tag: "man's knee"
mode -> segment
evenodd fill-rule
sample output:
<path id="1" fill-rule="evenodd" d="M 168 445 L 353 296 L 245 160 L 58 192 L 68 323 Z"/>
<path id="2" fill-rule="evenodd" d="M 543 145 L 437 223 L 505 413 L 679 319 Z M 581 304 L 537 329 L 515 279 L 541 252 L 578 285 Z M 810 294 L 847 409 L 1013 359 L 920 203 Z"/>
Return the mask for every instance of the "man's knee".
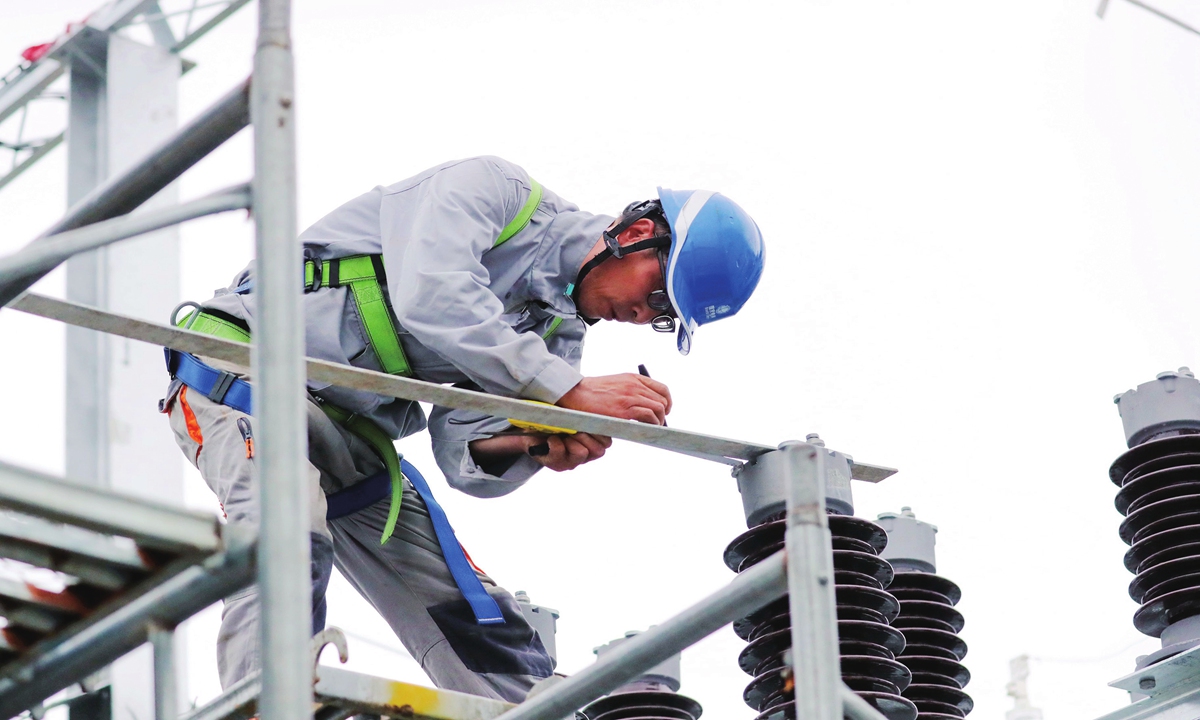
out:
<path id="1" fill-rule="evenodd" d="M 542 678 L 550 676 L 553 671 L 551 660 L 540 639 L 524 617 L 512 596 L 507 593 L 497 593 L 493 596 L 500 608 L 506 623 L 494 625 L 478 625 L 471 607 L 465 599 L 459 599 L 428 608 L 429 613 L 453 650 L 469 671 L 481 674 L 526 675 Z"/>

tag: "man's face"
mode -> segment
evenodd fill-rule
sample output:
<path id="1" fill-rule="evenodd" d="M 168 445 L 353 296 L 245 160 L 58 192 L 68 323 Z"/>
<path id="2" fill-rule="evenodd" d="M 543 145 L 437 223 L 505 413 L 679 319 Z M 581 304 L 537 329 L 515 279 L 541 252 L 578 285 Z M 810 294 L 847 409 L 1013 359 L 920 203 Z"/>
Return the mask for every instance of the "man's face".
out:
<path id="1" fill-rule="evenodd" d="M 579 310 L 586 317 L 645 325 L 664 312 L 650 308 L 648 298 L 652 292 L 666 289 L 657 251 L 647 250 L 629 254 L 620 259 L 610 258 L 589 273 L 579 293 Z M 653 220 L 643 218 L 632 225 L 617 237 L 619 243 L 624 246 L 656 235 Z"/>

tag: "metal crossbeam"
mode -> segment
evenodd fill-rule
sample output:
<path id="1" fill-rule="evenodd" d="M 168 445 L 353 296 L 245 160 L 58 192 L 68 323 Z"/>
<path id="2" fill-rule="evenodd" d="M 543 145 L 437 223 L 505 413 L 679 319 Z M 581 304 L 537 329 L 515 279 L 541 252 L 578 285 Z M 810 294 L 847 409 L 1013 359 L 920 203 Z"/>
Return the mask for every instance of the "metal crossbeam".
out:
<path id="1" fill-rule="evenodd" d="M 127 537 L 146 547 L 177 553 L 210 553 L 221 548 L 220 524 L 214 516 L 182 510 L 74 483 L 0 461 L 0 506 L 103 533 Z"/>
<path id="2" fill-rule="evenodd" d="M 44 156 L 59 146 L 65 140 L 65 130 L 54 137 L 45 140 L 32 149 L 31 153 L 12 168 L 7 174 L 0 178 L 0 189 L 2 189 L 22 174 Z"/>
<path id="3" fill-rule="evenodd" d="M 118 241 L 208 215 L 249 208 L 252 202 L 249 185 L 238 185 L 178 206 L 132 215 L 118 217 L 54 235 L 26 246 L 21 250 L 0 260 L 0 295 L 15 297 L 75 254 L 99 248 Z"/>
<path id="4" fill-rule="evenodd" d="M 107 181 L 69 209 L 62 219 L 25 247 L 31 247 L 51 236 L 129 213 L 176 179 L 192 166 L 249 124 L 249 79 L 238 86 L 140 161 L 121 174 Z M 0 287 L 0 305 L 7 305 L 20 292 Z M 34 273 L 25 288 L 44 275 Z"/>
<path id="5" fill-rule="evenodd" d="M 150 575 L 155 568 L 131 541 L 14 513 L 4 513 L 0 518 L 0 557 L 9 558 L 33 566 L 71 575 L 94 587 L 112 591 L 127 586 L 134 577 Z"/>
<path id="6" fill-rule="evenodd" d="M 683 454 L 703 456 L 718 462 L 730 459 L 750 461 L 775 447 L 545 405 L 380 373 L 308 357 L 307 366 L 309 379 L 398 398 L 475 411 L 498 417 L 511 418 L 604 435 Z M 27 293 L 9 307 L 38 316 L 225 361 L 244 367 L 249 367 L 250 348 L 246 345 L 31 293 Z M 895 469 L 855 462 L 852 477 L 869 482 L 877 482 L 895 473 Z"/>

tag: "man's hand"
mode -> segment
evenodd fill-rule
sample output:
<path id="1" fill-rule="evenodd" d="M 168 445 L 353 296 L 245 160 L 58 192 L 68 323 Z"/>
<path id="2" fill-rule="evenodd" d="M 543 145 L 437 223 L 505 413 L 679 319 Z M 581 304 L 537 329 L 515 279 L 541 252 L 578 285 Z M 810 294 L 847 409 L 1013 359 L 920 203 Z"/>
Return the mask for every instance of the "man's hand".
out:
<path id="1" fill-rule="evenodd" d="M 478 464 L 490 459 L 528 453 L 530 448 L 546 445 L 549 451 L 540 455 L 532 455 L 533 459 L 545 467 L 559 472 L 573 469 L 583 464 L 602 457 L 613 441 L 609 437 L 584 433 L 577 433 L 573 435 L 548 435 L 537 434 L 515 435 L 503 435 L 469 442 L 470 451 Z"/>
<path id="2" fill-rule="evenodd" d="M 666 415 L 670 412 L 672 404 L 669 389 L 662 383 L 645 376 L 630 373 L 608 376 L 586 377 L 560 398 L 557 404 L 562 407 L 659 425 L 664 424 Z"/>

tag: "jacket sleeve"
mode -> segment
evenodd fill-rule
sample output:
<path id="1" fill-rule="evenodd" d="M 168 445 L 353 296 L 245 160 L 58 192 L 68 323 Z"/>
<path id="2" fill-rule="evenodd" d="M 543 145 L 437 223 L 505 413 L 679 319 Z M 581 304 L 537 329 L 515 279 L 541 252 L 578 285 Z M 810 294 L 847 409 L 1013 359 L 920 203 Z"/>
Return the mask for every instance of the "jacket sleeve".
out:
<path id="1" fill-rule="evenodd" d="M 498 475 L 491 475 L 473 460 L 467 444 L 473 440 L 490 437 L 495 433 L 511 427 L 505 418 L 485 416 L 473 411 L 463 411 L 435 406 L 430 415 L 428 427 L 436 460 L 451 486 L 473 496 L 485 498 L 502 496 L 515 490 L 529 480 L 543 466 L 528 455 L 520 455 Z M 577 318 L 563 320 L 556 332 L 544 341 L 544 348 L 574 369 L 579 368 L 586 325 Z M 523 333 L 542 342 L 537 333 Z"/>
<path id="2" fill-rule="evenodd" d="M 518 333 L 502 319 L 503 303 L 489 288 L 489 275 L 480 258 L 491 248 L 505 225 L 517 214 L 530 193 L 528 178 L 514 169 L 507 172 L 494 160 L 477 157 L 442 169 L 419 184 L 383 196 L 380 214 L 382 249 L 388 273 L 388 288 L 398 323 L 424 345 L 440 355 L 488 392 L 554 403 L 583 378 L 576 368 L 548 351 L 541 338 L 531 333 Z"/>

